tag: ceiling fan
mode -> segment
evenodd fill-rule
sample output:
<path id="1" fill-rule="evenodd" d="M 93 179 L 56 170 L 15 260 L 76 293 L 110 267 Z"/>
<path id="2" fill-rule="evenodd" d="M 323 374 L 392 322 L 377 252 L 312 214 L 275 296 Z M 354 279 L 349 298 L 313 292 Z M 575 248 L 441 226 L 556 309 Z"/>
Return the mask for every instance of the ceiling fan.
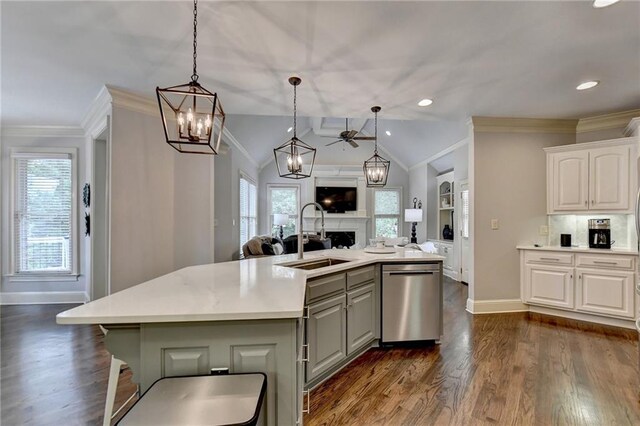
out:
<path id="1" fill-rule="evenodd" d="M 324 146 L 329 146 L 341 142 L 345 142 L 350 144 L 353 148 L 357 148 L 359 146 L 356 140 L 374 140 L 376 137 L 366 136 L 356 136 L 359 132 L 355 130 L 348 130 L 348 118 L 345 118 L 345 131 L 342 131 L 338 137 L 340 138 L 333 142 L 327 144 Z M 334 137 L 332 136 L 322 136 L 325 137 Z"/>

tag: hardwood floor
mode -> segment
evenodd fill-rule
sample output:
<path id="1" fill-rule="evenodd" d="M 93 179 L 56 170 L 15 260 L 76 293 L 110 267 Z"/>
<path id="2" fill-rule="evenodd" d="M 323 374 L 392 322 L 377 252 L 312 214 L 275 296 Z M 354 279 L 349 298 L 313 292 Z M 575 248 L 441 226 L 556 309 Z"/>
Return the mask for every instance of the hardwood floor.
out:
<path id="1" fill-rule="evenodd" d="M 0 389 L 1 409 L 0 422 L 3 426 L 34 425 L 101 425 L 102 421 L 110 362 L 110 355 L 104 348 L 102 331 L 96 326 L 60 326 L 55 323 L 55 315 L 75 305 L 30 305 L 26 306 L 0 306 L 0 374 L 1 380 Z M 121 374 L 116 401 L 117 408 L 137 390 L 130 380 L 130 370 Z"/>
<path id="2" fill-rule="evenodd" d="M 464 310 L 468 287 L 447 279 L 445 285 L 445 333 L 440 346 L 372 349 L 311 393 L 311 415 L 305 416 L 305 425 L 362 425 L 521 424 L 526 425 L 579 424 L 583 425 L 640 424 L 637 332 L 530 314 L 470 315 Z M 61 305 L 30 305 L 0 307 L 1 335 L 1 425 L 101 425 L 110 360 L 99 328 L 94 326 L 57 326 L 54 315 L 72 306 Z M 126 371 L 121 376 L 116 405 L 120 405 L 136 390 Z"/>
<path id="3" fill-rule="evenodd" d="M 464 310 L 468 287 L 447 279 L 445 283 L 445 331 L 440 346 L 372 349 L 311 392 L 311 414 L 305 417 L 305 425 L 362 425 L 379 424 L 402 425 L 488 424 L 529 425 L 573 424 L 588 425 L 640 424 L 637 332 L 524 313 L 473 316 Z"/>

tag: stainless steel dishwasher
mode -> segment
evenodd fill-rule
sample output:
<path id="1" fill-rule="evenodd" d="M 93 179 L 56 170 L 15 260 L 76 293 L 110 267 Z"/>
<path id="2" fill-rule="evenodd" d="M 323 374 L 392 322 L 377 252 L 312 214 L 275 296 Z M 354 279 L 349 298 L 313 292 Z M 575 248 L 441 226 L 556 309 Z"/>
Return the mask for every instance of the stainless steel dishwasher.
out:
<path id="1" fill-rule="evenodd" d="M 443 313 L 442 309 L 443 301 L 441 263 L 424 263 L 422 264 L 383 264 L 382 269 L 382 297 L 381 302 L 382 316 L 382 324 L 381 343 L 432 340 L 439 341 L 443 331 Z"/>

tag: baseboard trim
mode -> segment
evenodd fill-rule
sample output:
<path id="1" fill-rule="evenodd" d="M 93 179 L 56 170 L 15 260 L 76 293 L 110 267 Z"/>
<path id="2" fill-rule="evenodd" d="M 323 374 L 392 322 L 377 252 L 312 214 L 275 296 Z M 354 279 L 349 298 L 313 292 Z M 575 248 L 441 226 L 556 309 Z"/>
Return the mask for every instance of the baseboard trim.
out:
<path id="1" fill-rule="evenodd" d="M 79 303 L 85 303 L 88 301 L 88 297 L 87 293 L 80 291 L 75 292 L 4 292 L 0 293 L 0 305 L 38 304 L 56 304 Z"/>
<path id="2" fill-rule="evenodd" d="M 552 308 L 540 307 L 542 306 L 529 305 L 529 310 L 530 312 L 565 318 L 587 322 L 597 324 L 601 324 L 618 327 L 629 329 L 635 329 L 635 322 L 632 320 L 627 320 L 594 315 L 577 312 L 571 312 Z"/>
<path id="3" fill-rule="evenodd" d="M 529 307 L 522 303 L 520 299 L 509 299 L 487 300 L 477 300 L 467 299 L 466 310 L 473 314 L 490 314 L 499 313 L 522 312 L 529 311 Z"/>

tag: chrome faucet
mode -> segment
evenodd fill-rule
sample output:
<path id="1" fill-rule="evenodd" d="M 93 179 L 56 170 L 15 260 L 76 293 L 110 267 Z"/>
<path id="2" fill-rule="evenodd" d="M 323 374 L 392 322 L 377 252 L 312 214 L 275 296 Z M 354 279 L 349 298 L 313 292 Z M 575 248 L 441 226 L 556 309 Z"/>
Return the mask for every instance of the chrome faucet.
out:
<path id="1" fill-rule="evenodd" d="M 321 239 L 324 240 L 325 238 L 325 233 L 324 224 L 325 226 L 324 217 L 324 211 L 322 207 L 319 203 L 311 202 L 304 205 L 301 209 L 299 217 L 299 230 L 297 246 L 298 248 L 298 259 L 303 259 L 303 244 L 304 246 L 303 236 L 304 232 L 303 227 L 303 213 L 306 207 L 314 205 L 320 210 L 321 214 Z"/>

